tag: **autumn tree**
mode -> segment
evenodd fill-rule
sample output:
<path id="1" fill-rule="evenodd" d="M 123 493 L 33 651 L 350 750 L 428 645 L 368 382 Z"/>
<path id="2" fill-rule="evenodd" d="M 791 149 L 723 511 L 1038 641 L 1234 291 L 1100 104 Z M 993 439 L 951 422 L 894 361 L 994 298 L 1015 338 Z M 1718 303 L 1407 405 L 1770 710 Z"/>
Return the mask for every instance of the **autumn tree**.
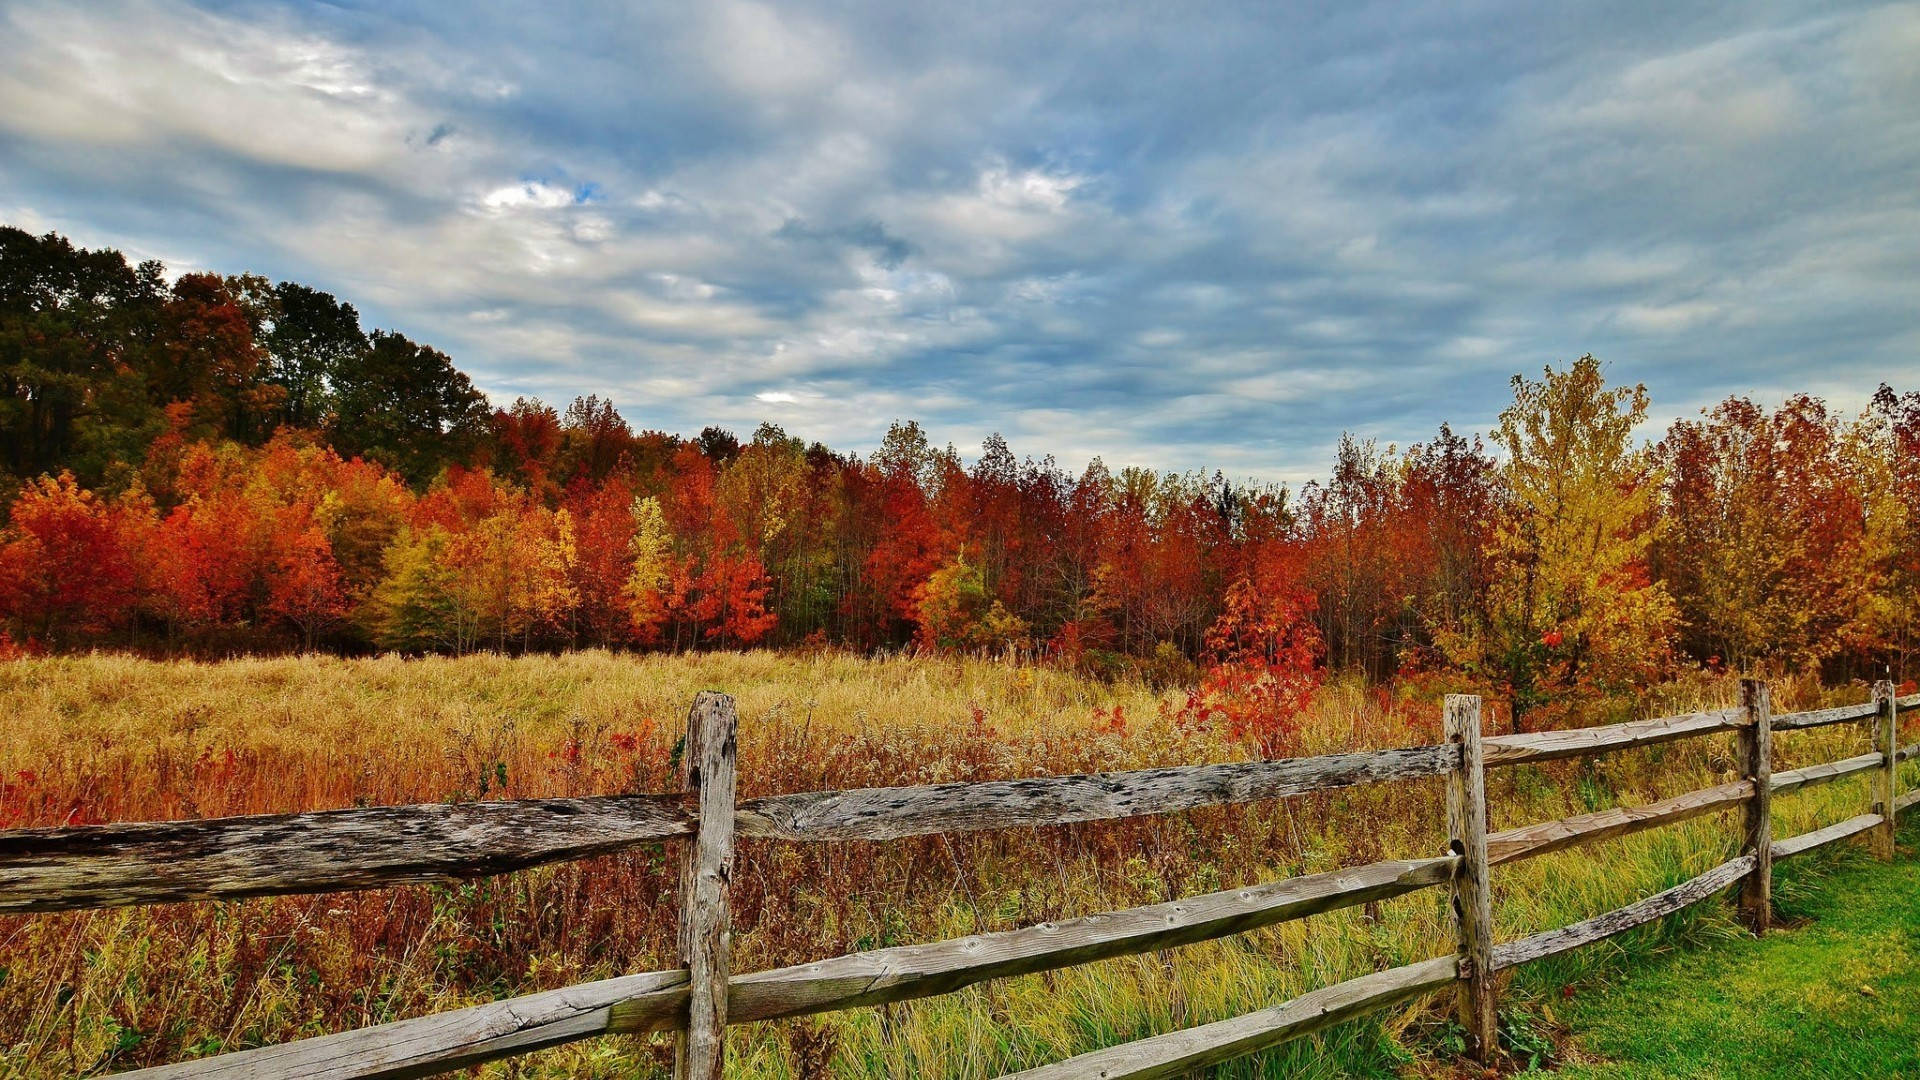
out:
<path id="1" fill-rule="evenodd" d="M 631 507 L 630 570 L 623 590 L 634 633 L 643 644 L 655 644 L 661 641 L 669 618 L 683 604 L 680 569 L 672 553 L 671 539 L 665 517 L 657 497 L 635 497 Z"/>
<path id="2" fill-rule="evenodd" d="M 930 507 L 948 456 L 934 449 L 917 423 L 893 424 L 868 465 L 866 509 L 873 515 L 875 537 L 868 548 L 862 569 L 866 587 L 872 590 L 876 601 L 876 631 L 883 640 L 900 641 L 911 632 L 917 612 L 916 591 L 945 560 L 942 531 Z"/>
<path id="3" fill-rule="evenodd" d="M 324 525 L 317 519 L 312 506 L 295 504 L 279 508 L 273 515 L 262 614 L 298 630 L 304 647 L 312 650 L 322 634 L 343 623 L 349 613 L 347 588 Z"/>
<path id="4" fill-rule="evenodd" d="M 359 616 L 374 642 L 383 648 L 409 653 L 433 651 L 467 652 L 476 646 L 481 636 L 479 612 L 470 605 L 460 580 L 460 571 L 447 556 L 449 534 L 439 524 L 403 530 L 387 548 L 384 557 L 385 573 L 360 609 Z"/>
<path id="5" fill-rule="evenodd" d="M 265 440 L 284 401 L 285 390 L 264 378 L 265 353 L 256 340 L 254 317 L 224 279 L 212 274 L 185 274 L 175 282 L 159 314 L 158 336 L 152 347 L 149 384 L 157 405 L 175 402 L 191 405 L 195 434 L 256 442 Z"/>
<path id="6" fill-rule="evenodd" d="M 565 501 L 573 537 L 573 554 L 568 564 L 575 604 L 571 634 L 574 639 L 604 645 L 626 644 L 633 638 L 632 623 L 624 594 L 633 566 L 634 519 L 630 508 L 634 500 L 633 489 L 622 474 L 615 474 L 599 485 L 577 482 L 569 489 Z"/>
<path id="7" fill-rule="evenodd" d="M 1501 414 L 1493 438 L 1506 454 L 1503 471 L 1511 503 L 1492 536 L 1493 575 L 1488 595 L 1489 624 L 1478 632 L 1458 635 L 1447 642 L 1449 654 L 1469 668 L 1505 679 L 1513 694 L 1516 719 L 1549 706 L 1548 717 L 1656 682 L 1667 666 L 1677 616 L 1670 596 L 1649 577 L 1648 554 L 1656 531 L 1660 476 L 1649 451 L 1634 440 L 1633 430 L 1645 417 L 1649 401 L 1644 387 L 1607 388 L 1598 360 L 1586 355 L 1562 372 L 1548 367 L 1540 381 L 1513 378 L 1514 402 Z"/>
<path id="8" fill-rule="evenodd" d="M 1377 679 L 1390 674 L 1401 647 L 1417 627 L 1419 580 L 1431 563 L 1430 536 L 1404 514 L 1401 463 L 1391 450 L 1348 436 L 1340 441 L 1332 476 L 1326 485 L 1309 484 L 1301 499 L 1306 585 L 1318 596 L 1317 617 L 1331 666 L 1358 669 Z"/>
<path id="9" fill-rule="evenodd" d="M 916 593 L 916 642 L 929 649 L 1019 649 L 1028 643 L 1028 625 L 991 594 L 981 569 L 958 553 L 951 562 L 932 573 Z"/>
<path id="10" fill-rule="evenodd" d="M 80 487 L 69 472 L 28 483 L 11 506 L 8 525 L 0 542 L 0 611 L 28 636 L 53 645 L 67 644 L 68 634 L 93 633 L 124 624 L 139 594 L 138 533 L 150 526 L 150 510 L 137 501 L 117 506 Z"/>
<path id="11" fill-rule="evenodd" d="M 1321 640 L 1312 620 L 1313 597 L 1289 580 L 1284 570 L 1239 577 L 1225 592 L 1222 615 L 1207 629 L 1205 667 L 1199 690 L 1185 707 L 1186 716 L 1222 725 L 1232 737 L 1251 740 L 1265 758 L 1289 753 L 1298 730 L 1297 719 L 1321 681 Z"/>
<path id="12" fill-rule="evenodd" d="M 1090 604 L 1111 622 L 1122 650 L 1133 653 L 1150 652 L 1158 642 L 1169 642 L 1191 655 L 1200 652 L 1206 630 L 1218 613 L 1221 600 L 1222 562 L 1234 532 L 1230 509 L 1222 505 L 1219 488 L 1200 476 L 1128 468 L 1115 477 Z"/>
<path id="13" fill-rule="evenodd" d="M 834 609 L 832 531 L 839 513 L 834 471 L 817 471 L 802 440 L 790 437 L 778 425 L 762 424 L 717 475 L 715 496 L 721 513 L 736 524 L 744 549 L 755 554 L 768 574 L 770 586 L 767 603 L 789 635 L 801 635 L 823 626 Z"/>
<path id="14" fill-rule="evenodd" d="M 1468 440 L 1443 424 L 1433 441 L 1409 447 L 1402 464 L 1401 499 L 1405 533 L 1419 537 L 1421 584 L 1413 600 L 1422 626 L 1418 639 L 1403 643 L 1402 662 L 1423 663 L 1433 654 L 1436 641 L 1483 629 L 1491 623 L 1486 602 L 1494 578 L 1489 553 L 1495 525 L 1507 516 L 1507 491 L 1496 463 L 1488 456 L 1478 435 Z"/>
<path id="15" fill-rule="evenodd" d="M 1657 573 L 1676 599 L 1684 624 L 1683 639 L 1694 656 L 1720 659 L 1739 670 L 1807 670 L 1840 652 L 1867 599 L 1865 507 L 1854 465 L 1845 453 L 1843 428 L 1818 400 L 1801 395 L 1771 413 L 1745 398 L 1731 398 L 1694 420 L 1677 421 L 1656 449 L 1665 479 L 1665 526 L 1654 548 Z"/>
<path id="16" fill-rule="evenodd" d="M 1884 664 L 1902 684 L 1914 679 L 1920 650 L 1920 533 L 1920 390 L 1901 394 L 1882 383 L 1864 415 L 1844 439 L 1844 451 L 1861 494 L 1863 535 L 1859 565 L 1855 568 L 1866 584 L 1853 636 L 1854 647 L 1866 656 Z"/>
<path id="17" fill-rule="evenodd" d="M 583 478 L 596 482 L 604 480 L 628 454 L 633 438 L 632 430 L 615 409 L 611 400 L 589 395 L 577 399 L 569 405 L 562 424 L 564 471 L 565 479 Z"/>
<path id="18" fill-rule="evenodd" d="M 491 422 L 494 468 L 499 475 L 511 478 L 537 495 L 545 496 L 557 490 L 562 479 L 559 455 L 564 436 L 558 412 L 538 399 L 519 397 L 509 408 L 494 410 Z"/>

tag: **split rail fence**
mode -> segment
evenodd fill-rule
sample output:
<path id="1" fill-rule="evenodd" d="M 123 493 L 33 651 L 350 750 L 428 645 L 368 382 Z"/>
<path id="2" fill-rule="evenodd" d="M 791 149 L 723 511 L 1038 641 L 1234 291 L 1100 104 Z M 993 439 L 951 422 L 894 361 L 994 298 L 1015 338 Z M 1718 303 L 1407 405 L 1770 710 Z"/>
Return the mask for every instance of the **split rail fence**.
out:
<path id="1" fill-rule="evenodd" d="M 691 707 L 683 763 L 684 793 L 364 808 L 312 813 L 0 832 L 0 912 L 19 913 L 371 888 L 490 875 L 683 837 L 679 969 L 635 974 L 314 1038 L 139 1070 L 137 1077 L 410 1077 L 430 1075 L 606 1033 L 677 1032 L 676 1077 L 722 1077 L 725 1026 L 941 995 L 981 982 L 1208 940 L 1437 886 L 1450 889 L 1458 933 L 1457 952 L 1342 982 L 1255 1012 L 1088 1053 L 1016 1075 L 1027 1078 L 1179 1076 L 1450 985 L 1475 1056 L 1497 1053 L 1494 976 L 1647 923 L 1737 885 L 1742 916 L 1759 933 L 1768 928 L 1772 862 L 1866 832 L 1877 857 L 1892 858 L 1895 816 L 1920 801 L 1920 789 L 1899 794 L 1896 768 L 1920 748 L 1897 746 L 1899 711 L 1920 705 L 1882 682 L 1867 704 L 1773 716 L 1766 686 L 1746 680 L 1738 708 L 1581 729 L 1483 737 L 1479 697 L 1448 697 L 1444 744 L 1305 758 L 985 782 L 802 793 L 735 801 L 736 711 L 731 697 L 703 692 Z M 728 892 L 736 836 L 807 842 L 897 837 L 1110 820 L 1427 777 L 1445 777 L 1449 847 L 1437 857 L 1386 861 L 1015 930 L 871 951 L 742 975 L 731 971 Z M 1491 867 L 1736 807 L 1742 811 L 1742 853 L 1689 881 L 1597 917 L 1504 944 L 1492 939 Z M 1621 750 L 1725 732 L 1739 734 L 1742 779 L 1642 806 L 1606 810 L 1489 834 L 1484 780 L 1487 769 Z M 1862 773 L 1872 774 L 1869 812 L 1789 839 L 1771 837 L 1770 798 Z M 1771 768 L 1774 732 L 1864 722 L 1875 749 L 1853 758 L 1776 773 Z"/>

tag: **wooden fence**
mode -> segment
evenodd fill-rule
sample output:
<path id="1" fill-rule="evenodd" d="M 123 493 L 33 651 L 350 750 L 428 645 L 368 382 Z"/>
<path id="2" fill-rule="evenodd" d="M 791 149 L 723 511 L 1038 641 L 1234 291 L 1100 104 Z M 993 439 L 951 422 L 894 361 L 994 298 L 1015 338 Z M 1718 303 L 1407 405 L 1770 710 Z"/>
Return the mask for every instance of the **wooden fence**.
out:
<path id="1" fill-rule="evenodd" d="M 1895 769 L 1917 749 L 1897 746 L 1898 712 L 1920 705 L 1883 682 L 1867 704 L 1774 717 L 1765 685 L 1748 679 L 1737 708 L 1576 730 L 1482 737 L 1480 698 L 1447 698 L 1444 744 L 1320 757 L 987 782 L 814 792 L 735 802 L 735 704 L 722 693 L 699 694 L 689 715 L 681 794 L 505 801 L 0 832 L 0 912 L 36 912 L 379 887 L 495 874 L 684 836 L 678 969 L 602 980 L 453 1011 L 124 1074 L 145 1077 L 420 1077 L 606 1033 L 677 1032 L 676 1076 L 720 1078 L 726 1026 L 945 994 L 980 982 L 1209 940 L 1431 887 L 1450 888 L 1459 936 L 1456 953 L 1350 980 L 1241 1016 L 1116 1046 L 1017 1074 L 1021 1077 L 1172 1077 L 1451 985 L 1474 1056 L 1496 1053 L 1495 974 L 1595 942 L 1739 885 L 1742 915 L 1757 933 L 1768 929 L 1772 862 L 1865 832 L 1878 858 L 1892 858 L 1895 815 L 1920 801 L 1920 790 L 1899 794 Z M 1432 776 L 1445 776 L 1449 849 L 1436 857 L 1386 861 L 1021 929 L 877 950 L 743 975 L 731 971 L 728 890 L 736 835 L 793 841 L 882 840 L 928 834 L 1110 820 Z M 1589 920 L 1502 944 L 1492 940 L 1490 867 L 1736 807 L 1743 811 L 1740 855 L 1685 883 Z M 1601 753 L 1723 732 L 1738 733 L 1743 779 L 1653 803 L 1489 833 L 1484 782 L 1486 769 Z M 1866 771 L 1873 776 L 1869 812 L 1786 840 L 1771 837 L 1770 798 Z M 1849 759 L 1776 773 L 1770 768 L 1774 732 L 1853 722 L 1867 724 L 1875 750 Z"/>

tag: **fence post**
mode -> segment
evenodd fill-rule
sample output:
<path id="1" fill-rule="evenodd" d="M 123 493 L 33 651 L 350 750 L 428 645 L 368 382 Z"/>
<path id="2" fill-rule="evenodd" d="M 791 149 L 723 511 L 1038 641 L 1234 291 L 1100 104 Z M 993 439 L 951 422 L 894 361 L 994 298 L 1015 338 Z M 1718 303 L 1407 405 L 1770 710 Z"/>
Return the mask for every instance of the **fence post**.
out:
<path id="1" fill-rule="evenodd" d="M 719 1080 L 723 1075 L 730 954 L 729 886 L 732 869 L 736 780 L 737 716 L 734 700 L 729 695 L 709 691 L 698 694 L 690 711 L 682 758 L 682 774 L 686 787 L 694 793 L 698 812 L 697 834 L 685 845 L 682 864 L 679 939 L 680 962 L 690 971 L 687 1025 L 676 1034 L 675 1080 Z"/>
<path id="2" fill-rule="evenodd" d="M 1744 880 L 1738 901 L 1741 914 L 1754 934 L 1763 935 L 1770 929 L 1771 915 L 1772 844 L 1770 799 L 1771 789 L 1771 708 L 1769 687 L 1760 679 L 1746 678 L 1741 680 L 1741 703 L 1746 723 L 1739 733 L 1742 773 L 1753 785 L 1753 794 L 1744 806 L 1743 851 L 1754 858 L 1754 867 Z"/>
<path id="3" fill-rule="evenodd" d="M 1460 749 L 1460 764 L 1447 777 L 1447 816 L 1451 851 L 1461 858 L 1453 879 L 1452 896 L 1457 926 L 1461 980 L 1457 989 L 1457 1017 L 1467 1033 L 1469 1054 L 1478 1062 L 1491 1062 L 1499 1051 L 1492 963 L 1493 934 L 1487 846 L 1487 819 L 1484 764 L 1481 737 L 1482 698 L 1472 695 L 1448 695 L 1445 700 L 1444 722 L 1446 739 Z"/>
<path id="4" fill-rule="evenodd" d="M 1872 829 L 1870 845 L 1875 858 L 1884 861 L 1893 859 L 1895 848 L 1895 800 L 1897 793 L 1897 704 L 1894 685 L 1883 679 L 1874 686 L 1874 700 L 1876 707 L 1873 731 L 1875 748 L 1883 757 L 1881 766 L 1872 773 L 1872 812 L 1881 815 L 1882 821 Z"/>

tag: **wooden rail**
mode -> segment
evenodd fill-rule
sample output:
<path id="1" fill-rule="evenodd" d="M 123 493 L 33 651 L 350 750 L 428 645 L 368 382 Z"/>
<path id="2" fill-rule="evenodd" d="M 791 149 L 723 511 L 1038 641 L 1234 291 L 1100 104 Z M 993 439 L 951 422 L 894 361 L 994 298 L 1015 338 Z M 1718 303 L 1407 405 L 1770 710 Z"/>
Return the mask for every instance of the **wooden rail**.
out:
<path id="1" fill-rule="evenodd" d="M 693 833 L 696 819 L 676 794 L 365 808 L 283 815 L 257 815 L 206 820 L 0 831 L 0 913 L 41 912 L 181 901 L 365 889 L 497 874 L 557 861 L 585 858 Z"/>
<path id="2" fill-rule="evenodd" d="M 1744 713 L 1739 708 L 1630 722 L 1606 726 L 1491 737 L 1484 739 L 1487 766 L 1492 767 L 1531 763 L 1645 746 L 1691 737 L 1736 730 L 1744 723 Z"/>
<path id="3" fill-rule="evenodd" d="M 1340 1022 L 1395 1004 L 1457 981 L 1459 958 L 1448 956 L 1364 976 L 1313 991 L 1285 1003 L 1248 1014 L 1097 1051 L 1010 1076 L 1035 1080 L 1082 1080 L 1093 1076 L 1105 1080 L 1182 1077 L 1197 1069 L 1256 1052 Z"/>
<path id="4" fill-rule="evenodd" d="M 1755 786 L 1751 780 L 1742 780 L 1692 792 L 1639 807 L 1609 809 L 1500 832 L 1488 837 L 1489 861 L 1496 865 L 1552 853 L 1596 840 L 1626 835 L 1665 824 L 1674 823 L 1743 804 L 1752 798 Z"/>
<path id="5" fill-rule="evenodd" d="M 337 891 L 454 880 L 615 852 L 696 832 L 698 817 L 683 794 L 402 806 L 190 821 L 0 831 L 0 913 L 71 910 L 178 901 Z M 799 793 L 746 801 L 734 810 L 736 835 L 801 841 L 882 840 L 937 833 L 1092 822 L 1283 797 L 1347 786 L 1444 775 L 1457 765 L 1459 751 L 1445 745 L 1354 754 L 1000 781 Z"/>
<path id="6" fill-rule="evenodd" d="M 1882 762 L 1882 756 L 1875 751 L 1838 761 L 1815 765 L 1773 774 L 1771 787 L 1772 793 L 1779 794 L 1828 783 L 1878 767 Z"/>
<path id="7" fill-rule="evenodd" d="M 1880 815 L 1870 813 L 1858 816 L 1781 841 L 1771 844 L 1772 856 L 1775 860 L 1787 858 L 1824 845 L 1856 835 L 1881 823 Z M 1920 791 L 1916 791 L 1908 797 L 1920 799 Z"/>
<path id="8" fill-rule="evenodd" d="M 1680 885 L 1597 917 L 1498 946 L 1494 951 L 1494 969 L 1502 970 L 1569 951 L 1621 933 L 1692 905 L 1742 880 L 1755 866 L 1755 856 L 1746 853 Z"/>
<path id="9" fill-rule="evenodd" d="M 1857 722 L 1874 718 L 1877 710 L 1876 703 L 1871 702 L 1861 705 L 1852 705 L 1787 715 L 1774 718 L 1773 726 L 1777 729 L 1803 729 L 1848 722 Z"/>
<path id="10" fill-rule="evenodd" d="M 684 842 L 681 969 L 629 975 L 341 1033 L 138 1071 L 142 1077 L 410 1077 L 431 1075 L 596 1035 L 670 1030 L 677 1033 L 676 1075 L 711 1080 L 723 1075 L 724 1026 L 935 996 L 981 982 L 1195 943 L 1443 885 L 1454 891 L 1458 952 L 1339 983 L 1254 1013 L 1081 1055 L 1018 1076 L 1171 1077 L 1264 1048 L 1348 1018 L 1451 985 L 1476 1057 L 1498 1054 L 1493 974 L 1643 925 L 1740 884 L 1743 910 L 1757 933 L 1767 929 L 1772 862 L 1866 833 L 1887 856 L 1894 816 L 1920 802 L 1920 790 L 1895 794 L 1894 767 L 1915 753 L 1896 744 L 1898 711 L 1920 706 L 1920 694 L 1897 700 L 1883 683 L 1868 704 L 1773 717 L 1763 685 L 1746 682 L 1740 707 L 1592 728 L 1483 738 L 1477 697 L 1448 698 L 1445 744 L 1365 753 L 1004 781 L 800 793 L 739 802 L 733 798 L 736 715 L 730 697 L 702 693 L 689 716 L 684 793 L 357 809 L 301 814 L 0 832 L 0 911 L 27 912 L 377 887 L 493 874 L 667 841 Z M 1332 788 L 1439 776 L 1446 778 L 1450 851 L 1432 858 L 1386 861 L 1059 922 L 741 974 L 731 972 L 727 886 L 735 836 L 814 842 L 1082 823 L 1279 798 Z M 1489 868 L 1736 807 L 1744 813 L 1742 854 L 1692 880 L 1595 918 L 1502 944 L 1492 941 Z M 1636 807 L 1613 808 L 1489 834 L 1483 770 L 1594 754 L 1725 732 L 1741 736 L 1741 779 Z M 1770 837 L 1768 799 L 1865 772 L 1875 779 L 1871 812 L 1785 840 Z M 1844 760 L 1772 774 L 1771 733 L 1848 722 L 1867 724 L 1876 749 Z"/>

